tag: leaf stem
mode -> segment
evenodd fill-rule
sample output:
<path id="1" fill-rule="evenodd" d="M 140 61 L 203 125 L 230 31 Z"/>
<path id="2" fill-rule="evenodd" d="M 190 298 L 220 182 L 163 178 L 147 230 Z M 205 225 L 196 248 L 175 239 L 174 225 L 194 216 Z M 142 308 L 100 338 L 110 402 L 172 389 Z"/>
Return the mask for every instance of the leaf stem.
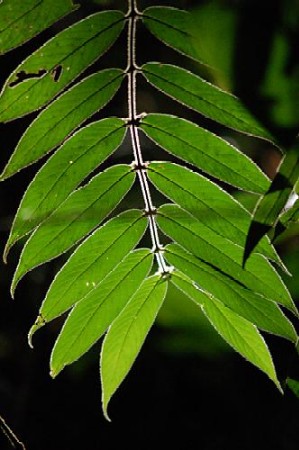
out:
<path id="1" fill-rule="evenodd" d="M 157 225 L 155 217 L 157 209 L 153 206 L 147 173 L 147 165 L 144 163 L 140 143 L 138 128 L 140 117 L 137 113 L 136 88 L 136 76 L 139 69 L 136 63 L 136 25 L 138 20 L 141 15 L 137 8 L 137 0 L 129 0 L 128 3 L 129 6 L 127 15 L 128 21 L 128 25 L 127 66 L 126 71 L 128 79 L 128 112 L 129 118 L 128 125 L 131 137 L 132 146 L 134 157 L 134 161 L 133 166 L 137 173 L 142 193 L 145 206 L 145 212 L 148 218 L 149 228 L 153 247 L 152 250 L 155 254 L 159 270 L 162 274 L 166 274 L 170 272 L 170 267 L 168 267 L 163 255 L 163 245 L 161 244 Z"/>

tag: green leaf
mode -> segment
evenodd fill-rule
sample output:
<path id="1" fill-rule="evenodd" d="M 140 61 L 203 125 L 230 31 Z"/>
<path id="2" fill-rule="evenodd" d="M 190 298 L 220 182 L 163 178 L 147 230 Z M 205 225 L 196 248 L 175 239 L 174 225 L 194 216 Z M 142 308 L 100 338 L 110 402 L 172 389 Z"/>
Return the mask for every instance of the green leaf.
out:
<path id="1" fill-rule="evenodd" d="M 0 100 L 0 121 L 5 122 L 29 113 L 43 106 L 47 103 L 107 50 L 118 37 L 124 25 L 124 15 L 119 11 L 109 11 L 97 13 L 78 22 L 59 33 L 31 55 L 13 71 L 5 83 Z"/>
<path id="2" fill-rule="evenodd" d="M 282 224 L 286 227 L 293 223 L 298 223 L 299 219 L 299 204 L 298 195 L 294 194 L 296 200 L 292 206 L 286 209 L 280 217 L 279 219 Z"/>
<path id="3" fill-rule="evenodd" d="M 283 239 L 291 231 L 287 229 L 294 227 L 295 225 L 298 230 L 299 218 L 299 203 L 297 194 L 293 194 L 295 200 L 294 204 L 286 209 L 281 214 L 277 223 L 273 229 L 267 234 L 271 235 L 271 239 L 274 243 L 278 238 Z M 291 196 L 287 203 L 288 206 L 289 200 L 293 200 Z"/>
<path id="4" fill-rule="evenodd" d="M 72 363 L 84 354 L 104 333 L 112 322 L 119 314 L 137 290 L 150 271 L 153 261 L 153 256 L 149 249 L 141 249 L 130 253 L 102 282 L 98 284 L 94 290 L 75 306 L 69 315 L 55 344 L 51 357 L 51 375 L 54 377 L 67 365 Z"/>
<path id="5" fill-rule="evenodd" d="M 37 330 L 48 322 L 59 316 L 81 300 L 101 282 L 137 244 L 146 230 L 147 224 L 147 219 L 141 211 L 135 210 L 129 210 L 111 219 L 99 228 L 80 245 L 78 247 L 55 277 L 48 291 L 40 309 L 38 318 L 29 333 L 30 344 L 33 335 Z"/>
<path id="6" fill-rule="evenodd" d="M 262 196 L 258 202 L 249 228 L 244 253 L 243 264 L 245 264 L 250 255 L 260 240 L 277 222 L 281 213 L 287 202 L 299 178 L 299 137 L 296 143 L 283 159 L 277 172 L 267 192 Z"/>
<path id="7" fill-rule="evenodd" d="M 144 10 L 142 16 L 142 21 L 154 36 L 163 42 L 181 53 L 194 59 L 199 61 L 199 56 L 196 44 L 196 38 L 191 33 L 194 28 L 193 17 L 190 13 L 175 8 L 155 6 L 154 7 L 150 7 Z"/>
<path id="8" fill-rule="evenodd" d="M 241 246 L 245 245 L 247 232 L 251 217 L 247 210 L 231 196 L 217 185 L 206 178 L 186 168 L 173 163 L 163 162 L 153 162 L 148 165 L 148 177 L 157 189 L 179 206 L 187 211 L 199 220 L 204 220 L 206 226 L 222 236 Z M 279 262 L 279 259 L 274 249 L 265 238 L 260 244 L 256 251 Z"/>
<path id="9" fill-rule="evenodd" d="M 115 118 L 109 118 L 93 123 L 79 131 L 63 144 L 60 148 L 45 164 L 37 174 L 29 186 L 23 197 L 14 220 L 4 254 L 5 259 L 10 248 L 21 238 L 30 232 L 50 216 L 50 215 L 68 196 L 80 183 L 91 172 L 105 160 L 121 143 L 124 137 L 125 129 L 123 121 Z"/>
<path id="10" fill-rule="evenodd" d="M 236 82 L 235 71 L 234 57 L 236 49 L 237 36 L 236 35 L 238 23 L 238 15 L 237 8 L 233 8 L 228 5 L 217 0 L 209 0 L 209 2 L 202 2 L 194 8 L 192 8 L 193 27 L 191 32 L 195 39 L 195 45 L 201 60 L 209 64 L 199 69 L 204 69 L 212 82 L 225 90 L 230 91 Z"/>
<path id="11" fill-rule="evenodd" d="M 16 285 L 27 272 L 65 252 L 97 226 L 117 205 L 131 187 L 135 178 L 135 174 L 128 165 L 118 165 L 110 168 L 96 176 L 86 185 L 72 193 L 60 207 L 45 221 L 36 229 L 27 242 L 20 257 L 19 263 L 14 276 L 12 284 L 12 292 L 14 292 Z"/>
<path id="12" fill-rule="evenodd" d="M 289 388 L 298 399 L 299 397 L 299 381 L 295 379 L 293 379 L 288 377 L 287 380 L 287 385 Z"/>
<path id="13" fill-rule="evenodd" d="M 168 115 L 158 114 L 149 114 L 142 120 L 141 127 L 146 134 L 160 146 L 173 155 L 196 166 L 205 172 L 226 182 L 241 189 L 257 193 L 264 193 L 268 188 L 270 183 L 268 179 L 252 160 L 229 143 L 210 132 L 184 119 Z"/>
<path id="14" fill-rule="evenodd" d="M 20 1 L 3 0 L 0 5 L 0 55 L 18 46 L 27 41 L 51 25 L 65 15 L 77 8 L 71 0 L 24 0 Z"/>
<path id="15" fill-rule="evenodd" d="M 123 75 L 122 71 L 118 69 L 108 69 L 92 75 L 91 75 L 64 93 L 52 103 L 44 110 L 40 114 L 27 129 L 18 144 L 7 165 L 1 175 L 0 180 L 3 180 L 11 176 L 23 168 L 31 164 L 39 159 L 61 143 L 65 138 L 85 120 L 100 109 L 111 99 L 118 89 L 121 83 Z"/>
<path id="16" fill-rule="evenodd" d="M 221 124 L 246 134 L 263 138 L 267 140 L 273 141 L 273 137 L 266 131 L 246 109 L 236 97 L 207 82 L 201 78 L 184 69 L 171 65 L 152 62 L 142 65 L 142 70 L 146 79 L 153 85 L 171 97 L 209 118 Z"/>
<path id="17" fill-rule="evenodd" d="M 165 250 L 165 256 L 168 262 L 191 279 L 208 295 L 212 295 L 236 313 L 263 330 L 276 335 L 284 337 L 294 342 L 297 340 L 297 334 L 292 324 L 284 315 L 275 303 L 246 288 L 224 272 L 216 268 L 212 265 L 194 256 L 176 244 L 169 244 Z"/>
<path id="18" fill-rule="evenodd" d="M 163 280 L 159 274 L 146 279 L 129 302 L 114 321 L 109 329 L 102 345 L 101 358 L 102 401 L 104 415 L 109 419 L 107 413 L 107 406 L 112 396 L 120 385 L 131 368 L 162 305 L 167 291 L 167 281 Z"/>
<path id="19" fill-rule="evenodd" d="M 262 256 L 258 254 L 254 254 L 248 262 L 246 269 L 242 268 L 242 258 L 243 248 L 237 245 L 219 235 L 191 215 L 175 205 L 164 205 L 158 209 L 157 222 L 163 232 L 191 253 L 205 262 L 212 265 L 215 269 L 224 273 L 233 280 L 243 285 L 243 287 L 258 293 L 267 298 L 283 305 L 296 314 L 297 310 L 286 288 L 278 274 L 267 260 Z"/>
<path id="20" fill-rule="evenodd" d="M 175 285 L 179 288 L 193 300 L 198 303 L 208 319 L 218 332 L 233 348 L 250 362 L 267 374 L 281 392 L 282 390 L 276 374 L 271 355 L 267 346 L 264 340 L 254 325 L 225 306 L 216 298 L 212 296 L 205 296 L 201 290 L 189 279 L 179 274 L 174 273 L 172 279 Z"/>

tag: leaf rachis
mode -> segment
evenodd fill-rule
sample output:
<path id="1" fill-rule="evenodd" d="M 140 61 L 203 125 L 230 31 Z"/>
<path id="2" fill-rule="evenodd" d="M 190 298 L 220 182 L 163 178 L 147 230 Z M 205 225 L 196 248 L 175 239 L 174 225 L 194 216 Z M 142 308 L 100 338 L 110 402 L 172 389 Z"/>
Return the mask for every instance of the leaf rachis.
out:
<path id="1" fill-rule="evenodd" d="M 140 17 L 140 13 L 137 8 L 136 0 L 130 0 L 128 14 L 128 44 L 127 53 L 128 57 L 126 70 L 128 79 L 128 105 L 129 121 L 128 125 L 131 137 L 132 146 L 134 157 L 134 163 L 141 189 L 145 206 L 145 212 L 148 217 L 149 228 L 153 247 L 152 250 L 155 254 L 160 273 L 169 273 L 169 268 L 165 261 L 162 251 L 163 247 L 161 243 L 155 217 L 156 209 L 153 204 L 147 175 L 141 149 L 138 128 L 139 117 L 137 113 L 136 90 L 136 76 L 138 69 L 136 62 L 136 24 Z"/>

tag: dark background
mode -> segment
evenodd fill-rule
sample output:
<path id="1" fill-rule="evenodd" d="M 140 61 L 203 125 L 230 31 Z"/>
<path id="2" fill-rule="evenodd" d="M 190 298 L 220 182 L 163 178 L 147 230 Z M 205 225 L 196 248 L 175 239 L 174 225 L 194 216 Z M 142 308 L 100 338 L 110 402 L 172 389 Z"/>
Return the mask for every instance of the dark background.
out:
<path id="1" fill-rule="evenodd" d="M 197 308 L 176 292 L 172 291 L 131 372 L 111 401 L 110 412 L 112 423 L 106 422 L 101 413 L 98 359 L 100 343 L 79 361 L 65 370 L 55 381 L 51 380 L 48 369 L 50 352 L 62 322 L 59 318 L 40 331 L 35 338 L 33 351 L 27 346 L 27 333 L 35 319 L 41 302 L 51 280 L 61 262 L 57 260 L 31 272 L 20 284 L 14 301 L 10 300 L 9 287 L 20 250 L 18 245 L 12 250 L 7 267 L 2 263 L 0 270 L 0 413 L 29 450 L 113 449 L 121 447 L 145 450 L 163 446 L 177 450 L 248 449 L 295 450 L 299 449 L 299 401 L 287 387 L 283 397 L 266 376 L 229 349 L 206 322 Z M 203 60 L 218 70 L 211 70 L 187 59 L 157 41 L 141 26 L 138 32 L 138 58 L 140 62 L 154 60 L 183 65 L 202 75 L 223 88 L 232 90 L 277 138 L 286 149 L 299 130 L 299 2 L 295 0 L 268 1 L 246 0 L 139 2 L 140 9 L 157 3 L 191 10 L 198 23 L 198 41 Z M 255 159 L 272 177 L 280 158 L 278 151 L 269 144 L 224 129 L 171 101 L 139 80 L 139 110 L 167 112 L 188 118 L 232 140 Z M 1 57 L 1 83 L 23 58 L 60 29 L 61 24 L 76 20 L 101 7 L 123 8 L 124 1 L 84 2 L 81 11 L 43 33 L 33 41 Z M 4 248 L 11 222 L 23 192 L 40 163 L 1 184 L 0 251 Z M 266 335 L 281 380 L 299 375 L 297 358 L 291 345 L 281 339 Z M 292 232 L 277 247 L 294 277 L 285 279 L 296 301 L 299 296 L 298 266 L 299 242 L 298 234 Z M 19 138 L 36 114 L 0 126 L 1 145 L 0 160 L 3 167 Z M 126 52 L 119 49 L 127 43 L 125 36 L 95 65 L 96 69 L 126 65 Z M 125 84 L 113 101 L 95 117 L 111 115 L 126 116 L 126 88 Z M 163 159 L 164 153 L 143 140 L 145 158 Z M 115 162 L 120 158 L 130 159 L 128 142 L 115 154 Z M 142 207 L 140 194 L 136 191 L 125 202 Z M 12 448 L 5 436 L 0 433 L 0 450 Z"/>

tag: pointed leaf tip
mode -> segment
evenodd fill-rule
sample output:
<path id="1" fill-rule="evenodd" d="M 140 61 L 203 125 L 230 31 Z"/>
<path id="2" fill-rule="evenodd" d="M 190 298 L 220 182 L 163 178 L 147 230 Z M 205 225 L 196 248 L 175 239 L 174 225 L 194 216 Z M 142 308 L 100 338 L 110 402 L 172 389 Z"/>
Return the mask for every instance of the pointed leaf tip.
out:
<path id="1" fill-rule="evenodd" d="M 148 333 L 153 324 L 158 313 L 164 301 L 166 295 L 168 283 L 160 274 L 146 278 L 140 287 L 121 312 L 112 323 L 105 337 L 102 347 L 101 353 L 100 368 L 102 388 L 102 402 L 104 415 L 107 416 L 107 406 L 111 398 L 119 387 L 127 375 L 140 351 Z"/>
<path id="2" fill-rule="evenodd" d="M 102 409 L 104 417 L 107 421 L 111 423 L 112 421 L 108 414 L 107 407 L 108 409 L 108 401 L 106 402 L 103 398 L 102 403 Z"/>
<path id="3" fill-rule="evenodd" d="M 58 374 L 59 373 L 55 372 L 52 368 L 49 373 L 51 378 L 54 379 L 55 379 Z"/>
<path id="4" fill-rule="evenodd" d="M 33 345 L 32 340 L 33 336 L 37 330 L 38 330 L 44 326 L 46 322 L 42 315 L 39 315 L 36 320 L 32 327 L 30 329 L 28 335 L 28 341 L 29 347 L 33 349 Z"/>

